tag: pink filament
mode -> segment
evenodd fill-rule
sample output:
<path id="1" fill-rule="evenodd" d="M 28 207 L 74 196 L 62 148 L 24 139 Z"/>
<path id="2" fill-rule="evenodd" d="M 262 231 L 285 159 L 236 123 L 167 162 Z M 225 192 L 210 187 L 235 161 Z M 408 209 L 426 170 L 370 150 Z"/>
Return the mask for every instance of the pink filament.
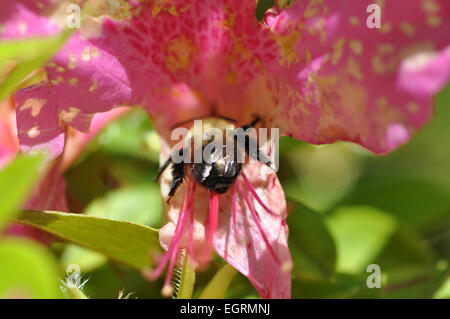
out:
<path id="1" fill-rule="evenodd" d="M 194 259 L 193 239 L 194 225 L 194 214 L 193 203 L 189 205 L 192 205 L 190 209 L 190 218 L 189 237 L 189 255 L 192 262 Z M 196 184 L 194 183 L 192 187 L 194 189 L 192 190 L 194 193 Z M 193 200 L 193 195 L 192 198 Z"/>
<path id="2" fill-rule="evenodd" d="M 236 236 L 238 236 L 238 232 L 236 222 L 236 216 L 237 212 L 236 205 L 237 207 L 236 192 L 236 186 L 234 185 L 232 189 L 232 216 L 234 231 Z"/>
<path id="3" fill-rule="evenodd" d="M 255 210 L 247 195 L 245 193 L 241 184 L 242 183 L 238 183 L 238 189 L 240 194 L 246 203 L 250 211 L 259 231 L 269 251 L 269 252 L 274 259 L 277 264 L 279 265 L 281 264 L 278 258 L 274 252 L 272 247 L 269 242 L 265 233 L 259 221 L 259 219 Z"/>
<path id="4" fill-rule="evenodd" d="M 209 226 L 207 236 L 207 240 L 208 244 L 213 242 L 213 237 L 217 228 L 218 221 L 219 199 L 219 194 L 211 190 L 210 194 L 209 213 L 208 218 L 209 222 Z"/>
<path id="5" fill-rule="evenodd" d="M 257 201 L 269 214 L 274 215 L 276 214 L 270 210 L 264 203 L 258 195 L 255 190 L 251 184 L 248 180 L 246 176 L 242 171 L 241 174 L 247 188 L 249 189 L 253 196 Z"/>
<path id="6" fill-rule="evenodd" d="M 193 208 L 193 202 L 195 186 L 192 182 L 187 187 L 187 189 L 184 195 L 182 206 L 177 222 L 173 237 L 171 241 L 168 249 L 162 258 L 157 268 L 151 273 L 150 278 L 155 279 L 159 277 L 167 264 L 170 257 L 170 263 L 168 271 L 165 282 L 165 285 L 169 283 L 172 276 L 174 264 L 175 263 L 178 246 L 180 240 L 187 222 L 190 212 Z"/>

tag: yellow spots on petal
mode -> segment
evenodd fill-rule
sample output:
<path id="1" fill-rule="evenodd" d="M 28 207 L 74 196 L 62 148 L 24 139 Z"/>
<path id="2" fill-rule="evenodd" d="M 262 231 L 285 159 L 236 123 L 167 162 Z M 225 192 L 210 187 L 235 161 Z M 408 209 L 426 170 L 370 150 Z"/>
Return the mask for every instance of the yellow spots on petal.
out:
<path id="1" fill-rule="evenodd" d="M 379 7 L 380 5 L 380 8 L 383 8 L 385 4 L 385 0 L 375 0 L 375 5 L 376 3 Z"/>
<path id="2" fill-rule="evenodd" d="M 93 83 L 89 88 L 89 92 L 91 92 L 91 93 L 97 90 L 98 90 L 98 82 L 96 78 L 95 80 L 94 78 Z"/>
<path id="3" fill-rule="evenodd" d="M 350 25 L 355 26 L 355 27 L 359 25 L 360 20 L 359 18 L 355 16 L 351 16 L 349 19 L 349 21 Z"/>
<path id="4" fill-rule="evenodd" d="M 166 49 L 167 53 L 166 58 L 166 67 L 173 73 L 178 71 L 187 69 L 190 66 L 193 59 L 197 53 L 197 48 L 195 44 L 189 39 L 183 36 L 180 36 L 170 41 Z"/>
<path id="5" fill-rule="evenodd" d="M 322 0 L 310 0 L 306 9 L 304 12 L 304 17 L 307 18 L 311 18 L 317 16 L 319 13 L 320 15 L 320 10 L 322 7 L 324 1 Z"/>
<path id="6" fill-rule="evenodd" d="M 91 54 L 93 58 L 97 58 L 101 56 L 99 55 L 101 55 L 99 50 L 95 47 L 94 46 L 91 50 Z"/>
<path id="7" fill-rule="evenodd" d="M 70 78 L 69 80 L 69 84 L 72 86 L 76 87 L 79 81 L 79 79 L 77 78 Z"/>
<path id="8" fill-rule="evenodd" d="M 372 59 L 372 65 L 373 71 L 377 74 L 385 74 L 386 72 L 386 68 L 381 59 L 379 56 L 374 56 Z"/>
<path id="9" fill-rule="evenodd" d="M 402 31 L 403 32 L 410 37 L 414 36 L 415 32 L 415 28 L 414 27 L 411 23 L 407 22 L 403 22 L 400 24 L 400 28 Z"/>
<path id="10" fill-rule="evenodd" d="M 386 54 L 395 52 L 394 51 L 394 46 L 390 44 L 380 44 L 377 49 L 382 54 Z"/>
<path id="11" fill-rule="evenodd" d="M 55 78 L 57 79 L 51 80 L 51 83 L 54 85 L 58 85 L 62 83 L 64 83 L 64 78 L 62 76 L 58 76 L 58 77 Z"/>
<path id="12" fill-rule="evenodd" d="M 45 4 L 41 2 L 37 2 L 36 4 L 37 8 L 42 9 L 45 7 Z"/>
<path id="13" fill-rule="evenodd" d="M 441 25 L 442 23 L 442 19 L 440 17 L 436 16 L 428 16 L 426 20 L 427 24 L 432 27 L 437 27 Z"/>
<path id="14" fill-rule="evenodd" d="M 171 0 L 157 0 L 153 2 L 153 7 L 151 11 L 152 12 L 152 16 L 155 17 L 161 12 L 166 12 L 174 16 L 178 16 L 178 13 L 175 6 L 172 2 Z"/>
<path id="15" fill-rule="evenodd" d="M 356 115 L 355 118 L 358 118 L 357 114 L 359 115 L 363 115 L 367 108 L 368 98 L 368 93 L 366 89 L 362 86 L 348 83 L 344 83 L 338 91 L 340 98 L 342 108 L 350 115 Z"/>
<path id="16" fill-rule="evenodd" d="M 439 4 L 437 3 L 433 0 L 424 0 L 422 3 L 422 7 L 424 11 L 431 14 L 439 12 L 440 8 Z"/>
<path id="17" fill-rule="evenodd" d="M 312 59 L 312 55 L 311 51 L 307 49 L 306 51 L 305 49 L 306 63 L 308 64 L 310 63 Z"/>
<path id="18" fill-rule="evenodd" d="M 36 117 L 40 112 L 42 108 L 47 102 L 47 100 L 45 99 L 30 98 L 29 100 L 28 98 L 20 108 L 20 112 L 21 111 L 28 109 L 31 109 L 31 115 L 34 117 Z"/>
<path id="19" fill-rule="evenodd" d="M 391 23 L 387 22 L 381 24 L 381 28 L 378 29 L 380 33 L 385 34 L 389 33 L 390 31 L 391 33 L 392 27 Z"/>
<path id="20" fill-rule="evenodd" d="M 19 30 L 19 31 L 22 35 L 26 34 L 27 30 L 27 24 L 24 22 L 20 22 L 18 26 Z"/>
<path id="21" fill-rule="evenodd" d="M 226 79 L 228 83 L 233 84 L 237 83 L 239 76 L 236 72 L 229 72 L 226 77 Z"/>
<path id="22" fill-rule="evenodd" d="M 100 57 L 100 55 L 101 55 L 99 51 L 96 47 L 92 47 L 88 46 L 83 51 L 81 56 L 83 61 L 90 61 L 92 57 L 94 59 Z"/>
<path id="23" fill-rule="evenodd" d="M 414 102 L 410 102 L 407 104 L 407 108 L 410 113 L 415 114 L 420 110 L 420 107 L 418 103 Z"/>
<path id="24" fill-rule="evenodd" d="M 88 62 L 86 61 L 90 61 L 91 57 L 91 47 L 87 47 L 83 50 L 82 55 L 82 60 Z"/>
<path id="25" fill-rule="evenodd" d="M 331 58 L 331 63 L 334 65 L 336 65 L 342 57 L 345 43 L 345 39 L 343 38 L 339 38 L 333 45 L 333 52 Z"/>
<path id="26" fill-rule="evenodd" d="M 57 67 L 56 68 L 56 72 L 60 73 L 64 73 L 65 71 L 65 69 L 63 67 L 59 66 Z"/>
<path id="27" fill-rule="evenodd" d="M 70 70 L 74 70 L 76 68 L 77 58 L 74 54 L 69 54 L 69 58 L 68 69 Z"/>
<path id="28" fill-rule="evenodd" d="M 355 79 L 359 80 L 363 80 L 364 76 L 362 72 L 361 71 L 359 63 L 355 60 L 351 58 L 349 58 L 347 62 L 346 71 L 348 74 L 352 75 Z"/>
<path id="29" fill-rule="evenodd" d="M 380 44 L 377 48 L 377 54 L 372 57 L 372 66 L 373 70 L 376 74 L 383 75 L 389 72 L 393 72 L 396 68 L 400 59 L 396 56 L 392 56 L 395 50 L 393 45 L 389 44 Z"/>
<path id="30" fill-rule="evenodd" d="M 66 110 L 62 110 L 59 114 L 59 120 L 65 123 L 70 123 L 81 111 L 78 109 L 74 107 L 70 107 L 68 111 Z"/>
<path id="31" fill-rule="evenodd" d="M 105 1 L 91 0 L 85 0 L 83 1 L 71 1 L 77 3 L 83 3 L 83 10 L 89 13 L 90 16 L 98 17 L 99 16 L 109 16 L 116 20 L 122 20 L 129 19 L 135 14 L 141 10 L 137 10 L 126 1 L 122 0 L 109 0 Z"/>
<path id="32" fill-rule="evenodd" d="M 320 40 L 323 43 L 325 43 L 326 39 L 325 23 L 325 19 L 323 18 L 319 18 L 317 24 L 317 28 L 319 32 Z"/>
<path id="33" fill-rule="evenodd" d="M 296 30 L 297 31 L 291 31 L 284 35 L 275 36 L 274 39 L 279 46 L 279 52 L 281 57 L 279 58 L 278 62 L 283 66 L 287 65 L 289 67 L 293 62 L 297 63 L 301 61 L 297 54 L 296 50 L 296 46 L 300 39 L 300 32 Z"/>
<path id="34" fill-rule="evenodd" d="M 351 49 L 355 54 L 360 55 L 363 53 L 363 45 L 361 41 L 355 40 L 350 40 L 349 45 Z"/>
<path id="35" fill-rule="evenodd" d="M 35 126 L 29 130 L 28 131 L 27 133 L 28 137 L 33 138 L 35 138 L 39 136 L 40 135 L 40 131 L 38 126 Z"/>

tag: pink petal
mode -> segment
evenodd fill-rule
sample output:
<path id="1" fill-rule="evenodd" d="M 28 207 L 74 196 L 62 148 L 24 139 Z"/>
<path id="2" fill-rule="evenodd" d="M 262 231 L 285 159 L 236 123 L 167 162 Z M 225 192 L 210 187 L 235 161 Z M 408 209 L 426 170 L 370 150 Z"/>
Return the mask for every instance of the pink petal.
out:
<path id="1" fill-rule="evenodd" d="M 106 111 L 120 104 L 144 104 L 161 135 L 168 139 L 170 126 L 178 122 L 210 113 L 213 105 L 218 113 L 246 122 L 257 112 L 266 121 L 265 126 L 280 127 L 286 134 L 313 143 L 328 143 L 338 140 L 354 141 L 376 152 L 388 151 L 386 132 L 391 124 L 398 123 L 407 128 L 410 136 L 431 117 L 431 96 L 448 81 L 449 66 L 447 29 L 449 21 L 450 4 L 445 0 L 434 0 L 435 5 L 424 5 L 418 0 L 408 1 L 408 11 L 401 2 L 385 2 L 382 17 L 383 29 L 368 29 L 364 21 L 370 15 L 365 10 L 372 1 L 366 0 L 355 3 L 349 0 L 297 1 L 289 8 L 267 18 L 266 29 L 254 19 L 255 2 L 221 1 L 202 3 L 177 0 L 165 3 L 153 2 L 142 4 L 131 11 L 133 16 L 124 22 L 103 17 L 97 27 L 92 19 L 88 24 L 90 31 L 82 30 L 83 36 L 77 33 L 47 69 L 55 94 L 59 100 L 54 116 L 60 117 L 63 111 L 72 115 L 67 124 L 83 131 L 88 130 L 91 114 Z M 409 68 L 408 60 L 423 52 L 432 57 L 420 71 Z M 57 127 L 52 127 L 54 138 L 58 136 Z"/>
<path id="2" fill-rule="evenodd" d="M 373 1 L 328 0 L 324 1 L 296 1 L 293 6 L 268 21 L 279 47 L 280 56 L 277 61 L 268 66 L 268 71 L 273 80 L 267 85 L 272 87 L 272 98 L 265 103 L 274 105 L 266 117 L 274 118 L 273 123 L 285 129 L 286 134 L 311 143 L 329 143 L 338 140 L 346 140 L 358 143 L 375 152 L 385 152 L 393 149 L 388 132 L 393 124 L 406 128 L 408 138 L 403 139 L 397 146 L 407 141 L 431 116 L 432 97 L 449 81 L 450 60 L 448 31 L 450 27 L 450 3 L 445 0 L 427 1 L 413 0 L 407 2 L 407 10 L 403 1 L 384 1 L 381 14 L 381 29 L 369 29 L 365 23 L 370 14 L 365 10 Z"/>
<path id="3" fill-rule="evenodd" d="M 9 0 L 0 2 L 0 39 L 16 38 L 26 36 L 42 36 L 54 34 L 58 32 L 61 28 L 55 23 L 50 21 L 46 14 L 52 11 L 52 7 L 57 1 L 47 0 L 41 0 L 37 1 L 33 0 Z"/>
<path id="4" fill-rule="evenodd" d="M 19 146 L 17 138 L 14 111 L 9 100 L 0 103 L 0 170 L 11 161 L 15 156 L 19 150 Z"/>
<path id="5" fill-rule="evenodd" d="M 237 195 L 236 230 L 233 225 L 232 210 L 232 192 L 228 193 L 220 197 L 219 227 L 216 233 L 214 243 L 216 250 L 222 257 L 251 281 L 263 298 L 290 298 L 291 288 L 291 279 L 290 270 L 292 262 L 287 243 L 288 229 L 286 222 L 286 203 L 283 191 L 276 175 L 271 169 L 262 164 L 250 164 L 245 167 L 244 172 L 260 197 L 271 209 L 274 214 L 270 214 L 260 207 L 256 200 L 253 200 L 253 205 L 257 210 L 260 222 L 266 236 L 278 260 L 274 259 L 249 209 L 241 197 Z M 247 196 L 252 197 L 249 191 Z"/>

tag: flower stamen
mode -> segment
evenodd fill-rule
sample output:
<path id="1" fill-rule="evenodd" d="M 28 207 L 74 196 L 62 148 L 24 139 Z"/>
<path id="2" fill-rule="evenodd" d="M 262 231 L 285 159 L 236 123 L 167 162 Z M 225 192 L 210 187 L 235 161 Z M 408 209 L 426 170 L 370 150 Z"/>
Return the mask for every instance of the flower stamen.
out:
<path id="1" fill-rule="evenodd" d="M 280 266 L 281 264 L 272 247 L 268 240 L 266 235 L 259 220 L 259 218 L 252 204 L 249 199 L 249 198 L 244 191 L 242 184 L 243 183 L 238 183 L 238 189 L 241 196 L 243 198 L 247 205 L 255 222 L 258 229 L 265 243 L 270 254 L 273 258 L 277 265 Z"/>
<path id="2" fill-rule="evenodd" d="M 237 204 L 236 193 L 237 195 L 236 185 L 234 185 L 232 189 L 232 218 L 235 235 L 238 236 L 238 233 L 236 221 L 237 208 Z"/>
<path id="3" fill-rule="evenodd" d="M 168 249 L 162 258 L 157 268 L 149 274 L 149 278 L 153 280 L 159 277 L 166 266 L 169 261 L 169 265 L 162 292 L 163 296 L 169 296 L 172 294 L 173 290 L 170 284 L 177 256 L 179 243 L 187 224 L 189 216 L 193 214 L 193 201 L 194 197 L 195 185 L 192 181 L 187 185 L 187 189 L 184 195 L 182 205 L 178 219 L 176 225 L 173 237 L 171 241 Z"/>
<path id="4" fill-rule="evenodd" d="M 256 192 L 252 185 L 251 184 L 248 180 L 246 176 L 242 171 L 241 174 L 247 188 L 249 189 L 253 196 L 256 200 L 268 213 L 272 215 L 276 215 L 274 212 L 267 207 Z"/>

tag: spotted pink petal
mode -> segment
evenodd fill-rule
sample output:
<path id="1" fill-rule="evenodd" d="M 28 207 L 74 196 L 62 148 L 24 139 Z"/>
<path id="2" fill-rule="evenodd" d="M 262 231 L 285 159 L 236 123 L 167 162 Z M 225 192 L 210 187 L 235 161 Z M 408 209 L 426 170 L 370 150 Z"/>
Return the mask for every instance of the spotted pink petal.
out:
<path id="1" fill-rule="evenodd" d="M 237 186 L 243 190 L 236 197 L 236 213 L 233 212 L 233 191 L 220 197 L 221 204 L 219 215 L 219 227 L 216 233 L 214 243 L 217 253 L 249 279 L 263 298 L 291 298 L 291 274 L 292 262 L 287 242 L 288 232 L 288 227 L 286 223 L 286 202 L 282 188 L 275 173 L 269 168 L 262 164 L 249 164 L 244 168 L 244 173 L 265 205 L 270 206 L 272 214 L 266 211 L 258 202 L 245 185 L 241 176 L 237 181 Z M 252 204 L 254 213 L 246 202 L 247 200 Z M 236 228 L 233 224 L 233 215 L 235 213 Z"/>
<path id="2" fill-rule="evenodd" d="M 377 153 L 390 151 L 408 140 L 431 116 L 432 97 L 449 81 L 450 69 L 450 40 L 448 36 L 450 25 L 450 2 L 443 0 L 382 1 L 381 10 L 381 29 L 369 29 L 365 21 L 370 15 L 365 9 L 375 1 L 343 1 L 330 0 L 326 1 L 297 1 L 288 9 L 277 15 L 270 15 L 267 22 L 274 33 L 273 37 L 279 46 L 279 57 L 266 68 L 273 79 L 269 85 L 274 88 L 271 99 L 266 102 L 269 117 L 274 119 L 274 124 L 282 127 L 293 137 L 312 143 L 329 143 L 338 140 L 349 140 L 360 144 Z M 269 95 L 260 98 L 266 99 Z"/>
<path id="3" fill-rule="evenodd" d="M 15 156 L 19 150 L 19 146 L 17 138 L 16 130 L 15 125 L 16 127 L 14 112 L 11 105 L 10 101 L 6 100 L 0 104 L 0 170 L 10 162 Z"/>
<path id="4" fill-rule="evenodd" d="M 0 39 L 16 38 L 26 36 L 42 36 L 51 35 L 57 33 L 60 29 L 59 25 L 55 22 L 50 21 L 47 14 L 50 14 L 53 7 L 57 2 L 53 0 L 41 0 L 37 1 L 33 0 L 10 0 L 8 1 L 1 1 L 0 6 Z"/>
<path id="5" fill-rule="evenodd" d="M 69 113 L 67 124 L 81 130 L 87 130 L 91 115 L 124 103 L 145 105 L 163 138 L 169 138 L 167 128 L 180 121 L 208 114 L 214 105 L 218 113 L 246 122 L 255 113 L 259 113 L 267 126 L 282 128 L 284 133 L 312 143 L 327 143 L 339 140 L 354 141 L 376 152 L 386 152 L 405 141 L 428 120 L 431 114 L 431 96 L 448 81 L 449 64 L 447 36 L 449 4 L 446 0 L 408 1 L 408 11 L 401 2 L 384 2 L 381 29 L 368 29 L 366 24 L 368 0 L 360 1 L 356 4 L 349 0 L 297 1 L 289 8 L 267 17 L 265 27 L 257 22 L 254 15 L 256 2 L 228 1 L 195 2 L 177 1 L 143 3 L 132 10 L 132 19 L 114 20 L 108 17 L 99 18 L 97 28 L 93 23 L 85 23 L 89 29 L 76 34 L 47 69 L 55 96 L 58 100 L 57 107 L 49 116 L 58 117 Z M 407 133 L 403 139 L 390 138 L 389 129 L 393 125 Z M 418 54 L 429 56 L 417 65 Z M 58 127 L 53 127 L 55 139 Z M 55 118 L 51 123 L 61 125 Z M 48 142 L 35 139 L 35 143 Z"/>

